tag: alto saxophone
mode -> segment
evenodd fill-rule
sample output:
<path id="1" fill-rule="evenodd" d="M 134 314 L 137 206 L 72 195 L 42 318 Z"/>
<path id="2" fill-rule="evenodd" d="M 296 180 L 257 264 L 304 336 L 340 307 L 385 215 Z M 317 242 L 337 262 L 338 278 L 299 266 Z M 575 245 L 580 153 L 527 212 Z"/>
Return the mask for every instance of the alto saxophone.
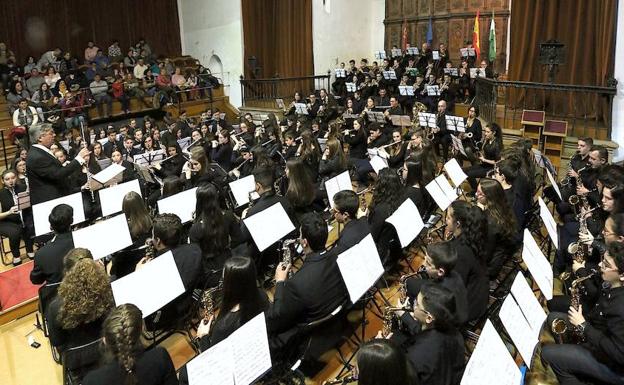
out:
<path id="1" fill-rule="evenodd" d="M 292 261 L 292 254 L 290 246 L 292 245 L 296 245 L 298 241 L 297 239 L 287 239 L 289 240 L 284 240 L 282 244 L 282 266 L 285 270 L 286 266 L 291 265 Z M 292 274 L 292 270 L 291 269 L 288 273 L 289 279 Z"/>
<path id="2" fill-rule="evenodd" d="M 407 279 L 417 275 L 422 275 L 422 273 L 426 270 L 424 266 L 425 265 L 421 265 L 417 271 L 415 272 L 402 275 L 399 279 L 399 291 L 400 299 L 401 303 L 405 303 L 408 293 L 407 294 L 406 281 Z"/>
<path id="3" fill-rule="evenodd" d="M 203 292 L 200 302 L 200 315 L 204 324 L 207 324 L 210 319 L 214 316 L 215 308 L 214 300 L 213 296 L 215 292 L 221 288 L 219 284 L 219 286 L 208 289 Z"/>
<path id="4" fill-rule="evenodd" d="M 394 312 L 399 311 L 411 311 L 411 308 L 408 306 L 398 306 L 400 307 L 385 306 L 383 312 L 383 321 L 381 333 L 383 338 L 385 338 L 391 333 L 393 320 L 395 316 Z"/>
<path id="5" fill-rule="evenodd" d="M 572 330 L 573 335 L 569 337 L 567 334 L 568 330 L 566 320 L 559 318 L 555 318 L 551 324 L 551 330 L 558 343 L 564 343 L 569 340 L 576 342 L 583 342 L 583 335 L 577 327 L 573 327 Z M 597 272 L 593 272 L 585 277 L 576 278 L 571 284 L 570 293 L 570 300 L 571 306 L 577 311 L 580 307 L 580 289 L 579 285 L 583 282 L 593 277 Z"/>

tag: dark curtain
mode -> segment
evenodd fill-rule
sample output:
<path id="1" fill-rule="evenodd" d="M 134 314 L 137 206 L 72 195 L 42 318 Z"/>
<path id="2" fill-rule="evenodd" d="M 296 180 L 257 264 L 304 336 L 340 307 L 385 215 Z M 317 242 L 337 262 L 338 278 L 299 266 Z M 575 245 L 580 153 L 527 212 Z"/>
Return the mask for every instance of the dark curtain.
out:
<path id="1" fill-rule="evenodd" d="M 181 42 L 177 4 L 176 0 L 117 0 L 95 1 L 71 0 L 0 0 L 1 15 L 0 20 L 0 41 L 6 42 L 9 48 L 16 54 L 18 62 L 23 65 L 24 60 L 30 55 L 40 58 L 41 54 L 57 46 L 64 50 L 68 50 L 82 62 L 87 42 L 91 40 L 105 52 L 114 39 L 118 40 L 124 56 L 131 43 L 135 44 L 140 37 L 144 37 L 151 47 L 155 55 L 177 56 L 181 54 Z"/>
<path id="2" fill-rule="evenodd" d="M 617 0 L 575 0 L 525 0 L 512 2 L 511 21 L 509 80 L 547 82 L 547 70 L 538 63 L 539 55 L 538 43 L 554 39 L 566 45 L 566 63 L 560 66 L 554 83 L 605 86 L 608 78 L 613 76 L 615 53 L 615 35 L 617 12 Z M 595 118 L 610 120 L 610 110 L 607 98 L 594 95 L 565 94 L 561 93 L 550 95 L 542 93 L 531 95 L 521 92 L 517 92 L 509 99 L 514 107 L 534 101 L 537 106 L 541 104 L 557 111 L 570 114 L 574 112 L 578 116 L 586 114 Z"/>
<path id="3" fill-rule="evenodd" d="M 242 10 L 244 41 L 245 77 L 254 78 L 249 60 L 253 55 L 257 60 L 257 66 L 261 68 L 256 78 L 271 78 L 277 75 L 282 78 L 313 75 L 312 22 L 312 0 L 242 0 Z"/>

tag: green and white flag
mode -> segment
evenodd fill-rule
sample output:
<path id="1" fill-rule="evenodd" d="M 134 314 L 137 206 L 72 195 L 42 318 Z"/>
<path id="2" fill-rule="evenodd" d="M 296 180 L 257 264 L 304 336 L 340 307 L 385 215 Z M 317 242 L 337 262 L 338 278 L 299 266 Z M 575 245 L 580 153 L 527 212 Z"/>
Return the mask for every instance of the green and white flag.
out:
<path id="1" fill-rule="evenodd" d="M 496 57 L 496 37 L 495 26 L 494 15 L 493 13 L 490 26 L 489 37 L 489 53 L 488 58 L 490 62 L 494 61 Z"/>

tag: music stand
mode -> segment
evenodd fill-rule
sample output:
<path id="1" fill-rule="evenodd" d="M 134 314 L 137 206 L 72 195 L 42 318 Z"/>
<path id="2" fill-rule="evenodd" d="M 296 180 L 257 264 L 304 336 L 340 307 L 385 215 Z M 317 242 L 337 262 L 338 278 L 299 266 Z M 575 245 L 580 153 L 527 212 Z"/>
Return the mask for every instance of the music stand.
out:
<path id="1" fill-rule="evenodd" d="M 347 92 L 356 92 L 357 88 L 356 83 L 351 82 L 347 82 L 345 83 Z"/>
<path id="2" fill-rule="evenodd" d="M 374 57 L 379 60 L 382 60 L 387 58 L 386 56 L 386 52 L 384 50 L 374 51 Z"/>
<path id="3" fill-rule="evenodd" d="M 440 55 L 438 50 L 433 50 L 432 53 L 432 59 L 435 61 L 439 61 L 440 59 Z"/>
<path id="4" fill-rule="evenodd" d="M 402 56 L 402 54 L 401 49 L 397 48 L 393 48 L 392 50 L 391 48 L 391 53 L 393 58 Z"/>
<path id="5" fill-rule="evenodd" d="M 381 112 L 368 111 L 367 114 L 368 118 L 370 122 L 385 123 L 385 117 L 383 113 Z"/>
<path id="6" fill-rule="evenodd" d="M 383 71 L 383 75 L 384 79 L 389 80 L 397 80 L 396 74 L 394 70 L 390 70 L 386 71 Z"/>
<path id="7" fill-rule="evenodd" d="M 417 47 L 408 47 L 407 50 L 408 55 L 419 55 L 419 51 Z"/>
<path id="8" fill-rule="evenodd" d="M 306 104 L 302 103 L 294 103 L 296 114 L 304 115 L 308 115 L 308 110 Z"/>
<path id="9" fill-rule="evenodd" d="M 337 78 L 346 78 L 346 70 L 341 68 L 338 68 L 334 70 L 336 79 Z"/>
<path id="10" fill-rule="evenodd" d="M 440 93 L 439 86 L 435 85 L 428 85 L 427 84 L 426 89 L 428 96 L 440 96 Z"/>
<path id="11" fill-rule="evenodd" d="M 400 95 L 405 96 L 414 96 L 414 90 L 413 86 L 401 85 L 399 85 L 399 87 Z"/>

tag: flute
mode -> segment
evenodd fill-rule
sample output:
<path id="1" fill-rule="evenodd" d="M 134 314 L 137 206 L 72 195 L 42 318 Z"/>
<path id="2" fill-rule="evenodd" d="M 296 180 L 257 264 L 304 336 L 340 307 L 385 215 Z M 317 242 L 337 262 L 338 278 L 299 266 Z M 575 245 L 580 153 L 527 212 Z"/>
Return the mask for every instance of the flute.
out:
<path id="1" fill-rule="evenodd" d="M 404 140 L 399 140 L 401 141 L 396 141 L 392 143 L 384 145 L 377 147 L 379 149 L 383 149 L 394 145 L 397 144 L 404 142 Z"/>

